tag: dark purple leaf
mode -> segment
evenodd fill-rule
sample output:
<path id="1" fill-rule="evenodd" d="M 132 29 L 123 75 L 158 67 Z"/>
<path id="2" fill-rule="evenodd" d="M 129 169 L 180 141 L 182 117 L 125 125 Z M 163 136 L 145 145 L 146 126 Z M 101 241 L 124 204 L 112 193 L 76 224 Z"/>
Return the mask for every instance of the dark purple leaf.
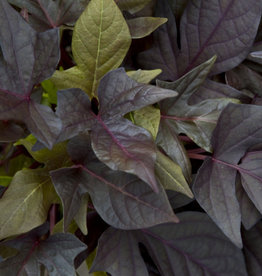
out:
<path id="1" fill-rule="evenodd" d="M 256 95 L 262 96 L 261 90 L 262 82 L 262 76 L 249 68 L 243 64 L 242 64 L 237 67 L 231 70 L 226 73 L 226 77 L 228 84 L 235 88 L 239 90 L 247 90 Z M 251 93 L 250 97 L 254 96 Z"/>
<path id="2" fill-rule="evenodd" d="M 249 177 L 252 176 L 252 186 L 248 185 L 248 189 L 254 193 L 258 184 L 257 181 L 262 177 L 249 166 L 253 165 L 257 166 L 256 162 L 247 162 L 247 164 L 242 164 L 238 165 L 241 159 L 249 148 L 261 143 L 262 135 L 262 126 L 261 124 L 262 110 L 261 106 L 245 105 L 239 105 L 229 104 L 222 113 L 212 137 L 212 145 L 214 149 L 214 157 L 207 159 L 198 172 L 197 177 L 193 186 L 194 195 L 201 206 L 211 217 L 224 232 L 236 245 L 241 246 L 240 227 L 240 209 L 237 201 L 235 189 L 236 175 L 237 171 L 241 174 L 243 182 L 243 176 L 245 181 L 250 181 Z M 254 197 L 250 200 L 257 200 Z"/>
<path id="3" fill-rule="evenodd" d="M 195 212 L 188 212 L 179 214 L 180 224 L 166 224 L 153 227 L 148 229 L 144 229 L 133 231 L 123 231 L 112 228 L 107 229 L 100 239 L 96 258 L 90 271 L 108 271 L 112 276 L 121 275 L 129 276 L 138 275 L 149 275 L 143 273 L 146 265 L 142 263 L 142 257 L 138 254 L 138 243 L 143 243 L 151 256 L 161 274 L 167 276 L 179 275 L 188 276 L 230 276 L 247 275 L 243 256 L 241 251 L 231 243 L 208 217 L 206 214 Z M 137 247 L 133 247 L 135 242 Z"/>
<path id="4" fill-rule="evenodd" d="M 22 9 L 22 8 L 26 9 L 29 14 L 29 23 L 38 31 L 44 31 L 51 28 L 55 28 L 60 26 L 64 24 L 72 24 L 77 20 L 84 8 L 80 0 L 64 0 L 60 1 L 46 0 L 7 0 L 12 4 Z"/>
<path id="5" fill-rule="evenodd" d="M 27 133 L 25 128 L 21 125 L 14 123 L 16 122 L 8 121 L 0 121 L 0 130 L 1 128 L 0 137 L 0 141 L 3 142 L 14 142 L 21 138 L 25 137 Z"/>
<path id="6" fill-rule="evenodd" d="M 180 24 L 180 30 L 181 50 L 178 50 L 177 43 L 175 18 L 168 4 L 164 1 L 158 1 L 159 5 L 158 9 L 162 11 L 159 16 L 164 16 L 169 18 L 169 22 L 154 32 L 155 39 L 152 48 L 140 54 L 138 58 L 140 63 L 147 69 L 161 68 L 163 71 L 161 77 L 162 80 L 175 80 L 210 58 L 215 55 L 217 55 L 216 63 L 212 70 L 212 74 L 224 72 L 233 68 L 239 64 L 246 58 L 255 39 L 261 15 L 261 0 L 255 0 L 249 1 L 241 0 L 237 1 L 233 0 L 228 0 L 221 2 L 221 0 L 201 0 L 197 1 L 189 1 L 183 13 Z"/>
<path id="7" fill-rule="evenodd" d="M 225 106 L 232 100 L 230 99 L 207 99 L 196 104 L 192 105 L 188 104 L 189 99 L 199 88 L 206 78 L 216 59 L 212 58 L 194 69 L 179 79 L 174 82 L 157 81 L 157 85 L 163 88 L 172 89 L 179 92 L 179 97 L 164 100 L 160 103 L 161 117 L 161 124 L 167 120 L 173 127 L 176 131 L 177 134 L 184 133 L 202 148 L 203 148 L 207 151 L 212 151 L 211 142 L 211 136 L 220 113 Z"/>
<path id="8" fill-rule="evenodd" d="M 56 275 L 70 276 L 74 275 L 75 271 L 73 260 L 82 251 L 86 249 L 86 245 L 81 242 L 76 237 L 71 234 L 67 234 L 61 233 L 52 235 L 46 239 L 44 237 L 48 230 L 48 225 L 46 224 L 33 230 L 24 235 L 8 241 L 4 242 L 0 245 L 17 249 L 19 252 L 14 256 L 4 260 L 0 264 L 0 271 L 1 275 L 20 275 L 25 272 L 29 275 L 27 276 L 40 275 L 40 265 L 44 265 L 46 268 L 50 276 L 58 276 Z"/>
<path id="9" fill-rule="evenodd" d="M 154 165 L 156 157 L 156 150 L 154 142 L 150 133 L 146 130 L 121 117 L 129 112 L 157 102 L 165 98 L 177 96 L 177 92 L 170 90 L 158 88 L 152 85 L 140 84 L 128 77 L 123 68 L 119 68 L 110 72 L 104 76 L 99 85 L 98 92 L 100 107 L 97 116 L 91 109 L 90 102 L 87 95 L 79 89 L 65 90 L 59 93 L 57 115 L 61 118 L 63 125 L 63 129 L 59 139 L 62 140 L 72 137 L 83 131 L 91 130 L 92 146 L 98 158 L 113 170 L 119 170 L 135 174 L 147 183 L 154 191 L 158 191 L 158 185 L 154 173 Z"/>
<path id="10" fill-rule="evenodd" d="M 163 70 L 159 78 L 165 80 L 173 80 L 177 79 L 178 72 L 176 61 L 178 53 L 177 38 L 177 34 L 176 21 L 172 11 L 169 4 L 166 0 L 157 1 L 155 12 L 155 16 L 168 18 L 168 22 L 159 27 L 153 34 L 154 43 L 152 48 L 140 54 L 139 53 L 138 62 L 146 69 L 154 69 L 158 68 Z"/>
<path id="11" fill-rule="evenodd" d="M 59 37 L 58 30 L 53 30 L 43 33 L 36 33 L 13 8 L 10 7 L 5 0 L 0 3 L 0 37 L 2 53 L 0 57 L 0 120 L 14 120 L 25 123 L 29 130 L 43 143 L 51 149 L 61 128 L 61 123 L 49 107 L 41 105 L 35 102 L 30 98 L 34 85 L 51 76 L 54 71 L 59 59 Z"/>
<path id="12" fill-rule="evenodd" d="M 171 123 L 167 120 L 162 119 L 160 123 L 159 129 L 156 140 L 158 146 L 160 146 L 170 158 L 180 166 L 187 181 L 190 182 L 191 180 L 192 171 L 191 168 L 191 164 L 186 151 L 183 144 L 179 139 L 175 128 L 172 123 Z"/>
<path id="13" fill-rule="evenodd" d="M 122 172 L 114 172 L 96 158 L 90 146 L 86 135 L 82 135 L 71 140 L 68 149 L 72 159 L 77 164 L 70 168 L 63 168 L 51 172 L 51 176 L 56 190 L 63 202 L 64 210 L 65 227 L 67 227 L 79 208 L 79 203 L 82 197 L 85 193 L 89 193 L 95 208 L 102 218 L 109 224 L 122 229 L 134 229 L 147 227 L 165 222 L 178 222 L 170 206 L 164 190 L 160 185 L 158 194 L 154 193 L 151 188 L 135 176 Z"/>
<path id="14" fill-rule="evenodd" d="M 217 55 L 216 63 L 212 69 L 212 73 L 215 74 L 229 70 L 242 62 L 249 52 L 255 38 L 261 15 L 261 10 L 262 2 L 259 0 L 253 0 L 249 1 L 241 0 L 237 1 L 233 0 L 220 1 L 220 0 L 202 0 L 198 1 L 189 1 L 181 20 L 180 31 L 181 29 L 181 53 L 179 57 L 180 75 L 182 75 L 211 57 Z"/>
<path id="15" fill-rule="evenodd" d="M 198 103 L 207 99 L 224 98 L 233 98 L 238 99 L 242 102 L 245 103 L 249 103 L 251 102 L 251 98 L 247 95 L 228 85 L 207 79 L 206 79 L 204 83 L 201 86 L 190 98 L 188 102 L 190 104 L 194 104 Z"/>
<path id="16" fill-rule="evenodd" d="M 239 172 L 241 175 L 241 179 L 242 185 L 247 194 L 261 214 L 262 214 L 262 187 L 262 151 L 252 151 L 248 153 L 241 159 L 241 163 L 239 164 L 240 170 L 239 168 Z"/>
<path id="17" fill-rule="evenodd" d="M 249 274 L 249 276 L 258 276 L 262 275 L 262 223 L 261 221 L 255 225 L 251 230 L 247 231 L 243 231 L 244 254 L 245 256 L 247 269 Z"/>
<path id="18" fill-rule="evenodd" d="M 99 120 L 97 124 L 92 129 L 91 135 L 92 141 L 92 146 L 97 157 L 113 170 L 119 170 L 134 174 L 140 177 L 144 181 L 150 185 L 154 191 L 158 191 L 158 184 L 155 177 L 154 172 L 156 156 L 156 148 L 151 135 L 147 130 L 135 125 L 126 119 L 120 118 L 122 119 L 118 119 L 117 123 L 113 120 L 104 122 Z"/>
<path id="19" fill-rule="evenodd" d="M 262 217 L 262 216 L 257 209 L 248 196 L 241 184 L 241 180 L 239 175 L 238 174 L 236 181 L 236 192 L 237 198 L 239 202 L 241 213 L 241 217 L 242 223 L 246 230 L 248 230 L 252 228 Z"/>
<path id="20" fill-rule="evenodd" d="M 163 99 L 168 98 L 175 97 L 179 94 L 177 92 L 167 89 L 160 89 L 154 86 L 145 84 L 139 83 L 128 77 L 123 67 L 112 71 L 106 74 L 101 81 L 98 90 L 98 96 L 100 105 L 100 109 L 99 113 L 100 117 L 104 120 L 122 116 L 132 111 L 139 109 L 148 105 L 153 104 Z"/>

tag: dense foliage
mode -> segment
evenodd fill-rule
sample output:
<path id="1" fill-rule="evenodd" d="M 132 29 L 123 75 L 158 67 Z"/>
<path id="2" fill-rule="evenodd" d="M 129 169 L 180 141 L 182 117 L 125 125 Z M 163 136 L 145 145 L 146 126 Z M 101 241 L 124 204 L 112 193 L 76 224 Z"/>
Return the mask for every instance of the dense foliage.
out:
<path id="1" fill-rule="evenodd" d="M 67 0 L 0 0 L 0 235 L 0 275 L 38 276 L 77 275 L 76 269 L 84 262 L 92 275 L 132 276 L 161 275 L 201 276 L 205 275 L 262 276 L 262 27 L 260 23 L 262 12 L 261 0 Z"/>

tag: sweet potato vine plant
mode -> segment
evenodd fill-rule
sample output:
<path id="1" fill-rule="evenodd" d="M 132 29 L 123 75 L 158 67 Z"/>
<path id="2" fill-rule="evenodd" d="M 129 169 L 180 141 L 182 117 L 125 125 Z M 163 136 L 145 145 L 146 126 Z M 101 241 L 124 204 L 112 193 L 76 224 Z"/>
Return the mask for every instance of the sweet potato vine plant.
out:
<path id="1" fill-rule="evenodd" d="M 38 276 L 77 275 L 77 268 L 83 263 L 93 275 L 132 276 L 160 275 L 165 276 L 224 276 L 262 276 L 262 268 L 262 51 L 261 0 L 89 0 L 0 0 L 0 7 L 0 220 L 0 275 Z"/>

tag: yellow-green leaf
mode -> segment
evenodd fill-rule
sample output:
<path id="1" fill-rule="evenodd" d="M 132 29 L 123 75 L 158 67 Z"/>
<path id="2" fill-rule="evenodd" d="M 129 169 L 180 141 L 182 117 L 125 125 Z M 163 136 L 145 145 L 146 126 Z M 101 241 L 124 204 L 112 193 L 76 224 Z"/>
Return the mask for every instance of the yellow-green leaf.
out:
<path id="1" fill-rule="evenodd" d="M 91 97 L 95 95 L 98 84 L 101 78 L 109 71 L 118 67 L 122 62 L 131 44 L 131 38 L 128 26 L 120 10 L 113 0 L 92 0 L 82 14 L 76 23 L 73 34 L 72 43 L 72 50 L 75 61 L 79 69 L 84 73 L 86 80 L 87 90 L 85 90 L 89 95 Z"/>
<path id="2" fill-rule="evenodd" d="M 122 11 L 123 10 L 127 11 L 132 14 L 133 14 L 141 10 L 148 4 L 153 0 L 117 0 L 118 5 Z"/>
<path id="3" fill-rule="evenodd" d="M 160 69 L 148 70 L 144 70 L 138 69 L 140 70 L 132 71 L 127 72 L 127 75 L 134 80 L 140 83 L 144 83 L 147 84 L 149 83 L 160 74 L 161 74 L 162 70 Z"/>
<path id="4" fill-rule="evenodd" d="M 82 196 L 79 210 L 78 211 L 74 218 L 75 221 L 78 226 L 84 235 L 86 235 L 88 234 L 87 223 L 86 225 L 87 212 L 89 199 L 89 195 L 88 194 L 84 194 L 86 195 Z"/>
<path id="5" fill-rule="evenodd" d="M 1 223 L 0 226 L 0 239 L 30 231 L 32 229 L 40 225 L 46 221 L 48 211 L 52 203 L 58 203 L 59 199 L 51 182 L 48 171 L 41 169 L 32 170 L 26 169 L 16 173 L 11 182 L 8 188 L 0 200 L 0 219 Z"/>
<path id="6" fill-rule="evenodd" d="M 133 114 L 133 119 L 135 124 L 142 127 L 146 129 L 151 133 L 153 138 L 156 139 L 156 138 L 158 131 L 160 120 L 160 110 L 152 106 L 147 106 L 139 110 L 134 111 Z"/>
<path id="7" fill-rule="evenodd" d="M 56 70 L 51 79 L 51 81 L 55 86 L 55 87 L 59 90 L 70 88 L 79 88 L 87 92 L 89 88 L 88 85 L 87 78 L 86 74 L 82 71 L 76 66 L 64 71 L 62 71 Z"/>
<path id="8" fill-rule="evenodd" d="M 41 84 L 42 87 L 47 94 L 48 96 L 48 102 L 52 104 L 57 104 L 57 91 L 58 89 L 50 79 L 46 79 L 48 80 L 43 81 Z"/>
<path id="9" fill-rule="evenodd" d="M 40 163 L 44 163 L 49 170 L 50 170 L 62 167 L 66 167 L 72 165 L 71 159 L 70 158 L 67 152 L 67 143 L 65 142 L 59 143 L 54 146 L 52 150 L 45 148 L 37 151 L 33 151 L 32 148 L 35 143 L 36 143 L 36 139 L 33 135 L 28 135 L 25 139 L 21 139 L 14 145 L 24 145 L 29 153 L 31 154 L 34 159 Z"/>
<path id="10" fill-rule="evenodd" d="M 0 176 L 0 185 L 6 187 L 9 185 L 12 179 L 12 177 L 10 176 Z"/>
<path id="11" fill-rule="evenodd" d="M 184 177 L 182 170 L 179 165 L 178 165 L 174 162 L 168 157 L 159 151 L 157 151 L 157 159 L 155 165 L 155 170 L 156 176 L 158 180 L 165 189 L 167 189 L 179 192 L 184 194 L 193 199 L 193 195 L 189 187 L 187 182 Z"/>
<path id="12" fill-rule="evenodd" d="M 57 223 L 56 223 L 53 229 L 53 234 L 58 233 L 63 233 L 64 231 L 64 219 L 62 219 Z M 75 221 L 72 221 L 69 226 L 67 230 L 67 232 L 74 234 L 75 232 L 78 228 L 78 227 Z"/>
<path id="13" fill-rule="evenodd" d="M 90 254 L 89 254 L 86 260 L 86 263 L 88 267 L 88 269 L 90 269 L 95 258 L 96 254 L 96 250 L 95 250 Z M 105 276 L 108 274 L 105 272 L 94 272 L 93 271 L 92 276 Z"/>
<path id="14" fill-rule="evenodd" d="M 138 17 L 136 18 L 135 18 L 127 20 L 127 24 L 128 24 L 131 36 L 133 39 L 137 39 L 145 37 L 149 35 L 158 28 L 158 27 L 167 22 L 167 18 L 153 17 Z"/>

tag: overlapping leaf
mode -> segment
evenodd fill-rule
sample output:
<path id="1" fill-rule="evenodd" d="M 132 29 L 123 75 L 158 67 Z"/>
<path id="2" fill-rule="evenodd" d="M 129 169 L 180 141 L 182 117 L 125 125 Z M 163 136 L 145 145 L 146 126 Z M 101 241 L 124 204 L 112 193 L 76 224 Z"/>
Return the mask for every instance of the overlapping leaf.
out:
<path id="1" fill-rule="evenodd" d="M 79 208 L 79 203 L 83 195 L 89 193 L 95 208 L 102 218 L 109 224 L 121 229 L 133 229 L 142 228 L 165 222 L 178 222 L 170 206 L 163 188 L 159 187 L 159 194 L 154 193 L 146 184 L 133 175 L 121 172 L 114 172 L 96 158 L 93 152 L 87 135 L 82 134 L 81 136 L 74 138 L 70 141 L 68 150 L 75 163 L 73 167 L 59 169 L 51 172 L 51 176 L 57 192 L 62 200 L 64 209 L 64 220 L 66 229 Z"/>
<path id="2" fill-rule="evenodd" d="M 63 130 L 60 139 L 66 139 L 78 134 L 81 131 L 91 130 L 92 146 L 97 157 L 106 164 L 113 170 L 119 170 L 135 174 L 150 185 L 156 191 L 159 189 L 154 175 L 154 165 L 156 157 L 156 151 L 154 142 L 150 133 L 146 130 L 133 124 L 122 116 L 134 110 L 136 110 L 168 97 L 173 97 L 177 95 L 175 91 L 158 88 L 157 87 L 138 83 L 127 76 L 124 69 L 120 68 L 109 73 L 101 80 L 98 91 L 99 105 L 100 109 L 97 115 L 92 111 L 90 101 L 84 93 L 77 89 L 62 91 L 58 93 L 58 106 L 57 113 L 63 123 Z"/>
<path id="3" fill-rule="evenodd" d="M 40 275 L 40 265 L 44 265 L 46 268 L 50 276 L 64 275 L 65 276 L 71 276 L 75 274 L 74 261 L 75 257 L 81 252 L 86 249 L 86 245 L 81 242 L 74 235 L 61 233 L 52 235 L 46 239 L 43 236 L 47 234 L 48 230 L 47 224 L 33 230 L 25 235 L 16 238 L 16 239 L 7 241 L 0 244 L 0 253 L 1 251 L 1 246 L 13 248 L 18 250 L 17 254 L 1 262 L 0 263 L 0 271 L 1 275 L 21 275 L 21 273 L 26 273 L 26 275 Z"/>
<path id="4" fill-rule="evenodd" d="M 208 151 L 213 151 L 210 143 L 211 135 L 216 125 L 217 120 L 221 111 L 232 99 L 208 99 L 193 105 L 188 104 L 189 99 L 199 88 L 207 76 L 216 59 L 213 58 L 200 65 L 181 78 L 176 81 L 171 83 L 162 81 L 157 81 L 157 83 L 160 87 L 177 90 L 180 95 L 173 99 L 166 99 L 160 103 L 161 115 L 161 124 L 166 120 L 170 120 L 169 124 L 172 124 L 176 130 L 176 134 L 184 133 L 194 141 L 198 145 Z"/>
<path id="5" fill-rule="evenodd" d="M 144 8 L 151 0 L 118 0 L 116 1 L 120 9 L 126 11 L 130 12 L 132 14 L 137 12 Z"/>
<path id="6" fill-rule="evenodd" d="M 34 135 L 44 144 L 51 149 L 61 128 L 61 123 L 49 107 L 41 105 L 30 98 L 32 89 L 34 85 L 49 77 L 54 71 L 59 59 L 59 39 L 58 30 L 53 30 L 42 33 L 36 33 L 24 20 L 17 12 L 10 7 L 5 0 L 0 3 L 0 35 L 2 55 L 0 57 L 0 120 L 13 120 L 23 122 Z"/>
<path id="7" fill-rule="evenodd" d="M 147 36 L 157 29 L 158 27 L 167 22 L 167 19 L 165 18 L 149 17 L 139 17 L 135 18 L 127 20 L 127 22 L 131 36 L 134 39 L 138 39 Z"/>
<path id="8" fill-rule="evenodd" d="M 77 66 L 64 71 L 56 71 L 52 78 L 52 80 L 58 89 L 75 88 L 81 88 L 91 97 L 97 95 L 97 89 L 99 82 L 104 75 L 111 70 L 117 68 L 122 62 L 128 50 L 131 43 L 131 38 L 127 24 L 121 12 L 113 0 L 94 0 L 90 2 L 85 10 L 77 21 L 74 29 L 72 43 L 72 50 L 75 62 L 77 63 Z"/>
<path id="9" fill-rule="evenodd" d="M 262 223 L 261 221 L 255 225 L 251 230 L 247 231 L 243 231 L 244 254 L 245 256 L 247 269 L 250 276 L 257 276 L 261 275 L 262 271 Z"/>
<path id="10" fill-rule="evenodd" d="M 64 24 L 71 24 L 75 22 L 80 15 L 83 10 L 83 5 L 80 0 L 64 0 L 60 1 L 44 0 L 7 0 L 12 4 L 22 9 L 26 9 L 29 14 L 29 18 L 28 19 L 30 24 L 38 31 L 44 31 L 49 29 L 58 27 Z"/>
<path id="11" fill-rule="evenodd" d="M 230 275 L 234 276 L 241 275 L 247 275 L 243 256 L 241 251 L 237 248 L 228 240 L 208 217 L 206 214 L 195 212 L 188 212 L 179 214 L 180 224 L 167 224 L 156 226 L 152 228 L 133 231 L 121 231 L 110 227 L 100 238 L 97 254 L 94 263 L 92 267 L 92 271 L 101 270 L 109 272 L 112 276 L 123 275 L 127 276 L 140 275 L 149 275 L 138 248 L 138 243 L 143 243 L 147 249 L 151 257 L 155 263 L 161 275 L 171 276 L 176 275 L 190 276 L 215 275 Z M 134 263 L 129 261 L 134 259 Z"/>
<path id="12" fill-rule="evenodd" d="M 160 28 L 155 32 L 153 48 L 140 55 L 139 59 L 146 69 L 160 68 L 164 71 L 160 78 L 167 80 L 175 80 L 214 55 L 217 55 L 217 59 L 212 71 L 213 74 L 223 72 L 231 69 L 241 63 L 248 54 L 255 38 L 261 15 L 261 1 L 254 0 L 250 1 L 240 0 L 242 1 L 227 0 L 222 3 L 218 0 L 201 0 L 196 3 L 193 1 L 188 1 L 180 22 L 180 32 L 181 50 L 178 51 L 177 42 L 175 18 L 170 7 L 166 1 L 158 1 L 158 6 L 155 16 L 168 17 L 169 21 L 169 25 Z M 172 3 L 176 1 L 168 1 Z M 172 38 L 171 42 L 168 38 Z"/>
<path id="13" fill-rule="evenodd" d="M 261 174 L 260 176 L 261 167 L 260 154 L 255 153 L 248 154 L 243 158 L 248 149 L 256 145 L 261 143 L 262 135 L 262 127 L 261 123 L 262 109 L 260 106 L 248 105 L 239 105 L 229 104 L 222 113 L 212 137 L 212 145 L 214 149 L 214 153 L 213 157 L 206 160 L 198 172 L 193 188 L 194 193 L 197 200 L 204 209 L 231 240 L 240 247 L 242 246 L 240 231 L 240 224 L 241 220 L 239 204 L 237 200 L 235 186 L 237 171 L 241 174 L 242 185 L 257 208 L 261 209 L 260 204 L 255 194 L 259 185 L 261 188 Z M 243 159 L 240 163 L 241 157 Z"/>

